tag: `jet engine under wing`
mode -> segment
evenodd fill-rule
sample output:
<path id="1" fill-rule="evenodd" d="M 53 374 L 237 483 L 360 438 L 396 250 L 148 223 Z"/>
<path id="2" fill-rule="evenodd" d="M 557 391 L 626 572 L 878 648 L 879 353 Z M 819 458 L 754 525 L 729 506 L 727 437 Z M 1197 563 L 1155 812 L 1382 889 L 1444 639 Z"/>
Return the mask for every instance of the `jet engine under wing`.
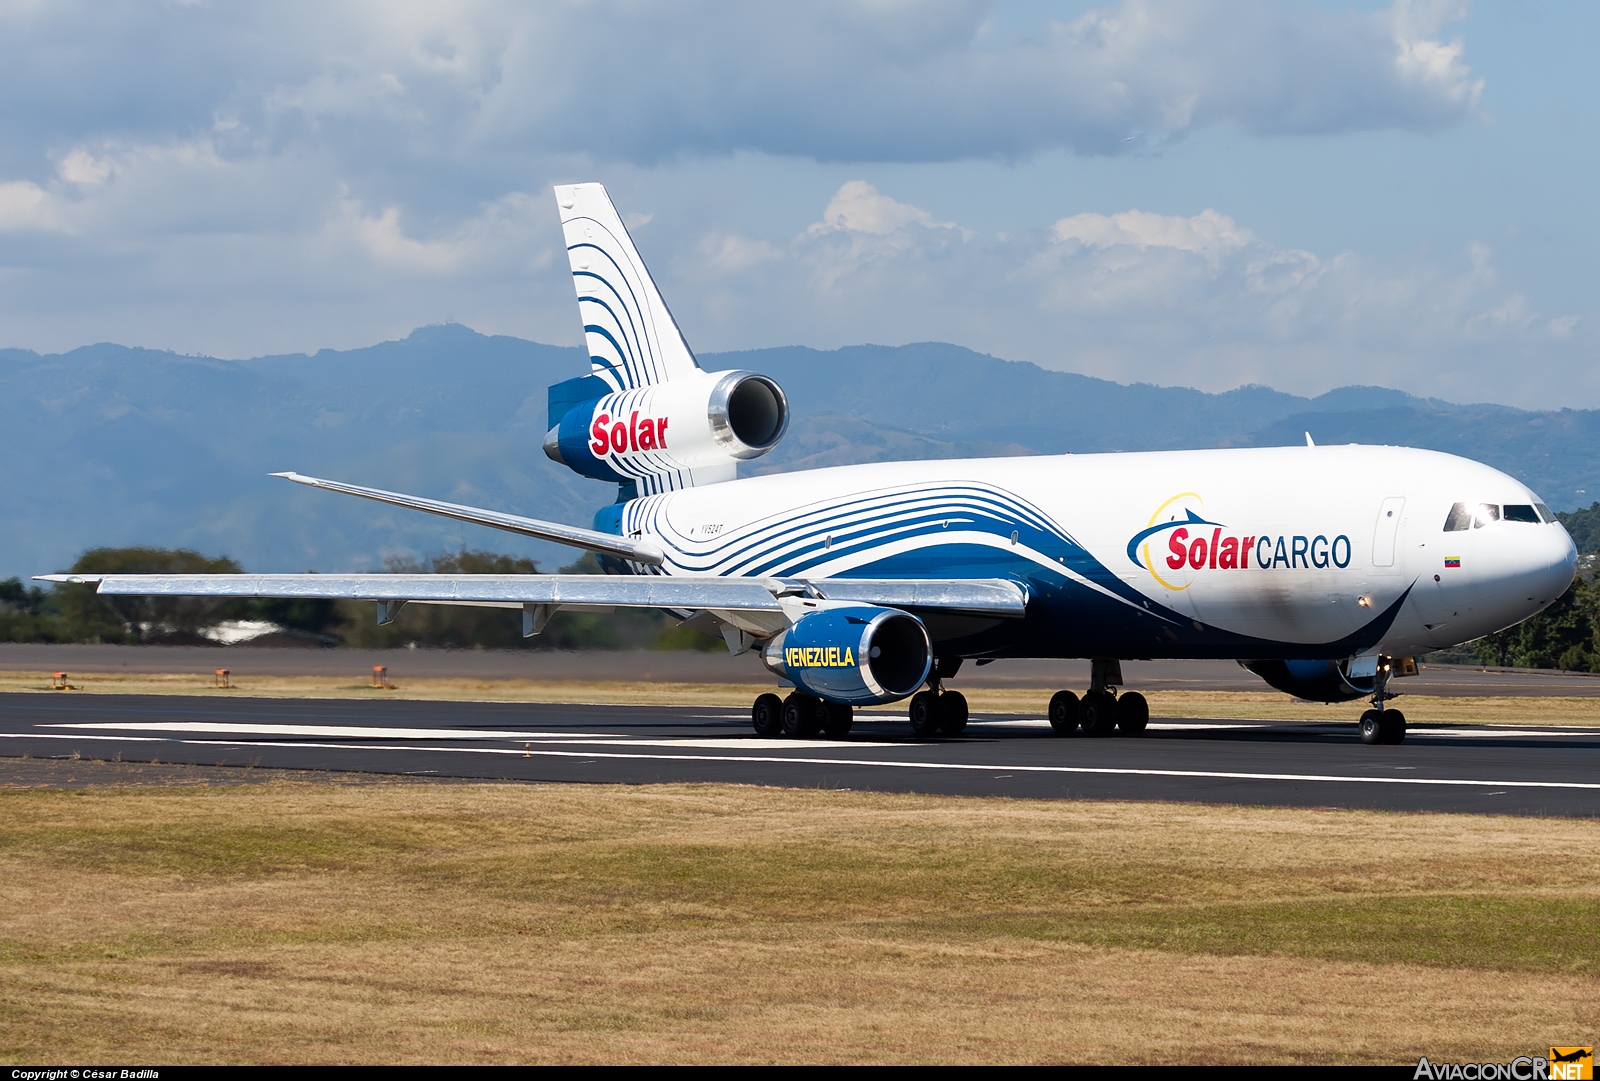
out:
<path id="1" fill-rule="evenodd" d="M 532 604 L 578 607 L 629 607 L 783 613 L 781 598 L 813 598 L 1014 618 L 1024 616 L 1028 594 L 1021 585 L 1007 579 L 887 580 L 847 579 L 764 579 L 719 576 L 354 574 L 65 574 L 37 575 L 40 582 L 97 584 L 102 595 L 341 599 L 515 607 Z"/>
<path id="2" fill-rule="evenodd" d="M 356 496 L 501 530 L 603 553 L 646 565 L 659 565 L 664 562 L 664 555 L 657 546 L 645 541 L 637 541 L 592 530 L 398 493 L 301 475 L 291 471 L 271 475 L 305 485 Z"/>

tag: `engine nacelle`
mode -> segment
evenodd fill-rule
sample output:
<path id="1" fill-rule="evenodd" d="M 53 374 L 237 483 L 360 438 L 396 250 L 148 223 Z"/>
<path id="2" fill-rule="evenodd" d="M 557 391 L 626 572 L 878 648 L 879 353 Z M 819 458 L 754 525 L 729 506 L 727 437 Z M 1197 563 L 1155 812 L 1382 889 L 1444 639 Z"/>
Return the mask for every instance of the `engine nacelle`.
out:
<path id="1" fill-rule="evenodd" d="M 757 458 L 779 443 L 790 421 L 786 397 L 776 381 L 752 371 L 704 372 L 614 393 L 595 375 L 551 387 L 551 426 L 543 444 L 546 455 L 583 475 L 622 483 L 689 473 L 696 485 L 734 479 L 738 460 Z M 679 483 L 646 484 L 644 490 L 681 487 Z M 601 394 L 572 401 L 586 392 Z"/>
<path id="2" fill-rule="evenodd" d="M 1348 701 L 1371 694 L 1374 688 L 1372 676 L 1351 676 L 1347 662 L 1332 660 L 1303 660 L 1257 659 L 1238 662 L 1276 689 L 1302 699 L 1327 703 Z"/>
<path id="3" fill-rule="evenodd" d="M 769 642 L 763 652 L 764 663 L 772 671 L 807 693 L 833 702 L 861 705 L 891 702 L 914 693 L 927 679 L 933 660 L 931 641 L 923 624 L 917 618 L 899 610 L 867 605 L 840 605 L 811 612 Z"/>

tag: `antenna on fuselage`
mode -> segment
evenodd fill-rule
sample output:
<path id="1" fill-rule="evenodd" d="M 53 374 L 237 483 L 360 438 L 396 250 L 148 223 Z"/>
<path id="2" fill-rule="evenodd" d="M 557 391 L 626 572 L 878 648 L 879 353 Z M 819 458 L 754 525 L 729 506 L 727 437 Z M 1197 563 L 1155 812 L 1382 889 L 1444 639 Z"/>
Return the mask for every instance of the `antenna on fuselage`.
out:
<path id="1" fill-rule="evenodd" d="M 1305 431 L 1306 446 L 1311 447 L 1316 446 L 1309 431 Z"/>

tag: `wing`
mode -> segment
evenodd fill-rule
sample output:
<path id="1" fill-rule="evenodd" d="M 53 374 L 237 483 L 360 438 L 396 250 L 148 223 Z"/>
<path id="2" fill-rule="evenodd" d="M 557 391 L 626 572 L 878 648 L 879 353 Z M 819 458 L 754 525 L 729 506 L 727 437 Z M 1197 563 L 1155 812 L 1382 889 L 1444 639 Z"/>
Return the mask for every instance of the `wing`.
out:
<path id="1" fill-rule="evenodd" d="M 1017 619 L 1026 614 L 1026 588 L 1008 579 L 823 579 L 817 580 L 643 575 L 256 574 L 67 574 L 36 575 L 39 582 L 96 584 L 100 595 L 371 600 L 379 604 L 379 622 L 389 622 L 404 602 L 518 608 L 526 611 L 525 633 L 535 633 L 557 608 L 652 607 L 680 613 L 704 612 L 751 635 L 764 638 L 784 629 L 818 601 L 842 601 L 921 611 L 937 611 Z"/>
<path id="2" fill-rule="evenodd" d="M 633 540 L 592 530 L 371 488 L 300 475 L 291 471 L 272 475 L 300 484 L 356 496 L 535 538 L 569 545 L 648 565 L 659 565 L 665 561 L 662 551 L 650 542 Z"/>

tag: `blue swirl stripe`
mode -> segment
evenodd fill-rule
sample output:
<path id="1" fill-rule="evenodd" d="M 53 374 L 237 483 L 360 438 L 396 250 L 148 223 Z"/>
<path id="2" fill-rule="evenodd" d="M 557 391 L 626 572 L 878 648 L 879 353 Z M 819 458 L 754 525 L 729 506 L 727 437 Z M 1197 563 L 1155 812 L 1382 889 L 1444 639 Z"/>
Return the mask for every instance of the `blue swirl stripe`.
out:
<path id="1" fill-rule="evenodd" d="M 614 312 L 610 313 L 624 339 L 634 344 L 635 349 L 622 353 L 623 367 L 626 376 L 625 387 L 637 387 L 661 381 L 665 374 L 661 361 L 656 329 L 647 315 L 646 306 L 640 295 L 642 283 L 635 282 L 629 268 L 612 254 L 611 248 L 625 252 L 629 245 L 620 240 L 606 225 L 591 217 L 576 218 L 608 240 L 609 246 L 591 240 L 570 245 L 569 254 L 580 249 L 590 249 L 605 259 L 614 269 L 617 280 L 623 283 L 627 295 L 609 277 L 592 271 L 573 270 L 575 280 L 581 276 L 600 281 L 616 297 L 618 304 L 627 313 L 627 327 Z M 580 294 L 580 308 L 584 299 Z"/>

